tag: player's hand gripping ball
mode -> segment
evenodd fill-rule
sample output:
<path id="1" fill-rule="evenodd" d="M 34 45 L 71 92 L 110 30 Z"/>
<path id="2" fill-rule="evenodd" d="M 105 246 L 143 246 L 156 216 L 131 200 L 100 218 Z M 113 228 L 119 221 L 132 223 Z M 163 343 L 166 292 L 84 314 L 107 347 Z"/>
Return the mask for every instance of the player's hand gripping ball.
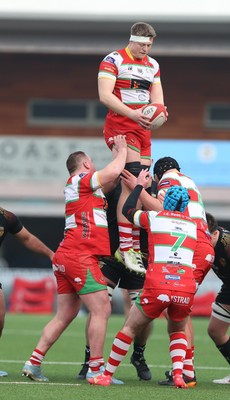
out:
<path id="1" fill-rule="evenodd" d="M 166 122 L 167 118 L 167 114 L 165 106 L 161 104 L 153 103 L 151 103 L 144 107 L 142 111 L 144 115 L 149 117 L 151 122 L 150 129 L 151 131 L 155 130 L 159 128 Z"/>

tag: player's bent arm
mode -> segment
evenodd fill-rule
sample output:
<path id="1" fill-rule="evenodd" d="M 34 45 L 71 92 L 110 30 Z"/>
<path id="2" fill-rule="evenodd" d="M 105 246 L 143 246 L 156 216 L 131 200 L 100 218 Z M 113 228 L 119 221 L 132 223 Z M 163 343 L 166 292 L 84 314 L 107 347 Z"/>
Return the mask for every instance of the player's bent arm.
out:
<path id="1" fill-rule="evenodd" d="M 138 184 L 130 194 L 126 200 L 123 206 L 122 210 L 122 214 L 132 223 L 134 222 L 134 216 L 137 209 L 135 208 L 139 198 L 140 194 L 143 189 L 143 186 L 139 184 Z"/>
<path id="2" fill-rule="evenodd" d="M 142 204 L 144 209 L 147 211 L 154 211 L 158 212 L 162 210 L 163 210 L 163 203 L 157 198 L 152 197 L 146 190 L 142 190 L 141 194 L 140 195 L 140 200 Z"/>
<path id="3" fill-rule="evenodd" d="M 161 84 L 160 82 L 152 85 L 152 87 L 150 97 L 152 103 L 164 104 L 164 100 L 163 89 Z"/>
<path id="4" fill-rule="evenodd" d="M 120 151 L 115 159 L 103 169 L 99 171 L 98 172 L 98 179 L 102 188 L 105 188 L 106 192 L 108 191 L 106 185 L 111 184 L 109 183 L 113 182 L 117 183 L 117 180 L 121 173 L 124 168 L 126 160 L 127 152 L 127 150 L 123 149 L 123 151 Z"/>
<path id="5" fill-rule="evenodd" d="M 112 79 L 106 78 L 99 78 L 98 81 L 98 86 L 99 100 L 108 108 L 112 110 L 116 113 L 122 116 L 125 116 L 131 119 L 137 118 L 135 116 L 136 112 L 127 106 L 117 97 L 113 94 L 115 83 Z"/>
<path id="6" fill-rule="evenodd" d="M 107 194 L 111 192 L 115 189 L 119 182 L 120 178 L 119 176 L 116 180 L 108 182 L 109 183 L 104 184 L 104 186 L 102 188 L 104 194 Z"/>
<path id="7" fill-rule="evenodd" d="M 22 244 L 30 250 L 32 251 L 40 254 L 46 256 L 52 261 L 54 254 L 54 252 L 45 245 L 42 241 L 32 234 L 24 227 L 23 227 L 20 232 L 14 235 L 21 243 Z"/>

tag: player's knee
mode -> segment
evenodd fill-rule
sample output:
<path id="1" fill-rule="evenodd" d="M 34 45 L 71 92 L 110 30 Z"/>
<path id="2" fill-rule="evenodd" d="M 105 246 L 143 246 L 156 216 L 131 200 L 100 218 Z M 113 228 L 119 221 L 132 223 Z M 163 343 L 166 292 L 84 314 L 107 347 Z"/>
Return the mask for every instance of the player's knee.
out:
<path id="1" fill-rule="evenodd" d="M 132 173 L 134 176 L 138 177 L 139 173 L 140 173 L 142 168 L 141 167 L 141 166 L 140 162 L 130 162 L 125 164 L 125 169 Z"/>

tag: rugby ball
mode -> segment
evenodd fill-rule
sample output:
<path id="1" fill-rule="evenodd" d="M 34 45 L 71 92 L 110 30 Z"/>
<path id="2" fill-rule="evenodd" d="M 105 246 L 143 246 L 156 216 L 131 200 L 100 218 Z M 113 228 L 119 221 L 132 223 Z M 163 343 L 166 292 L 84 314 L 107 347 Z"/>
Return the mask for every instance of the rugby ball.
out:
<path id="1" fill-rule="evenodd" d="M 144 107 L 142 111 L 144 115 L 149 117 L 151 122 L 150 129 L 151 130 L 155 130 L 162 126 L 166 121 L 167 119 L 166 109 L 164 105 L 155 103 L 151 103 Z"/>

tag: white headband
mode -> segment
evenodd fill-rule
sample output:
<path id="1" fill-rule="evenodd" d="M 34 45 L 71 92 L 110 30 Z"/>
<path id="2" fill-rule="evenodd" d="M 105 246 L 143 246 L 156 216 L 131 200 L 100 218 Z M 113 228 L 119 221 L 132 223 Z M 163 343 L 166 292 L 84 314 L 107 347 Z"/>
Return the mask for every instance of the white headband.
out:
<path id="1" fill-rule="evenodd" d="M 142 43 L 152 43 L 152 40 L 150 40 L 154 38 L 147 36 L 149 37 L 139 36 L 131 35 L 130 37 L 130 41 Z"/>

